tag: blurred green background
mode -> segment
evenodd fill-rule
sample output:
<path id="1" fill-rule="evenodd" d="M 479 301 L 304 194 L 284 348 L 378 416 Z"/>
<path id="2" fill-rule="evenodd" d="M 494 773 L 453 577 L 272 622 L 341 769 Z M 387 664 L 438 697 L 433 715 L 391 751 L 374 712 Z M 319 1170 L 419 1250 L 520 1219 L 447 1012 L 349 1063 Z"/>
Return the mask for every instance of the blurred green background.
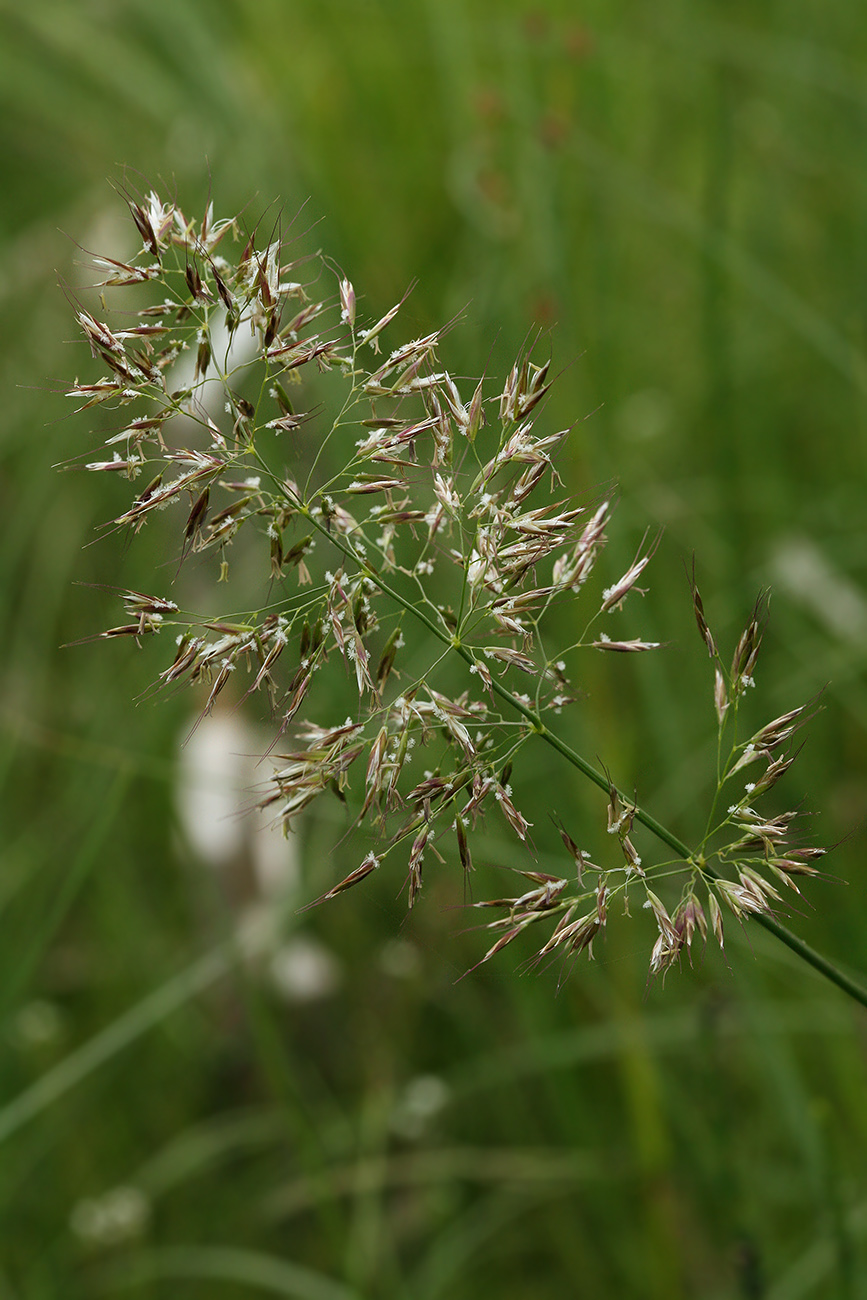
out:
<path id="1" fill-rule="evenodd" d="M 255 852 L 237 820 L 221 821 L 235 863 L 214 867 L 177 809 L 182 770 L 205 797 L 227 774 L 193 773 L 178 751 L 194 706 L 184 696 L 135 702 L 163 663 L 127 643 L 59 649 L 116 619 L 101 583 L 153 590 L 160 534 L 88 544 L 115 508 L 117 484 L 52 468 L 99 442 L 57 393 L 85 358 L 62 287 L 86 283 L 80 250 L 125 251 L 124 206 L 110 185 L 160 183 L 198 215 L 211 186 L 219 215 L 282 205 L 348 273 L 374 316 L 419 280 L 403 314 L 408 337 L 467 309 L 442 354 L 455 375 L 503 374 L 528 332 L 539 326 L 562 374 L 545 415 L 552 429 L 577 422 L 563 474 L 586 500 L 615 480 L 621 498 L 605 563 L 616 578 L 648 526 L 666 530 L 629 630 L 667 643 L 658 656 L 592 666 L 575 733 L 653 813 L 687 836 L 701 823 L 715 732 L 707 658 L 696 635 L 683 565 L 695 550 L 706 609 L 719 641 L 734 644 L 760 587 L 774 591 L 755 704 L 757 725 L 825 688 L 823 708 L 779 799 L 810 814 L 818 842 L 842 841 L 828 867 L 837 879 L 809 885 L 792 927 L 841 963 L 866 968 L 864 854 L 867 590 L 865 395 L 867 391 L 867 13 L 851 0 L 524 2 L 504 0 L 6 0 L 0 5 L 0 320 L 3 676 L 0 685 L 0 1300 L 278 1295 L 314 1300 L 557 1297 L 867 1297 L 867 1037 L 864 1016 L 761 933 L 730 930 L 730 971 L 717 953 L 645 989 L 651 926 L 614 924 L 596 964 L 578 966 L 558 992 L 556 971 L 527 976 L 511 952 L 456 984 L 482 950 L 479 936 L 462 934 L 460 870 L 444 870 L 407 923 L 393 880 L 371 883 L 282 937 L 274 960 L 238 960 L 230 943 L 246 884 L 229 878 Z M 539 824 L 555 794 L 589 840 L 601 831 L 605 809 L 543 754 L 534 773 L 515 774 L 524 807 Z M 297 845 L 305 898 L 355 861 L 336 814 L 309 818 Z"/>

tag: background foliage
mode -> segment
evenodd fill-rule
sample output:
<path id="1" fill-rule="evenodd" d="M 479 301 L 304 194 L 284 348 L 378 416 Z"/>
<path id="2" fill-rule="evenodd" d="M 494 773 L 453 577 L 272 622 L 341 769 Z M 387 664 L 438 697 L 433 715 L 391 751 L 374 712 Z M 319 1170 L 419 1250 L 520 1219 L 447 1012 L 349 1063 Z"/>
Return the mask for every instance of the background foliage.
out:
<path id="1" fill-rule="evenodd" d="M 404 311 L 410 335 L 467 312 L 447 342 L 450 369 L 501 376 L 528 332 L 540 327 L 562 374 L 547 411 L 552 429 L 577 420 L 565 476 L 588 501 L 614 479 L 621 495 L 608 562 L 617 577 L 647 526 L 666 528 L 635 633 L 667 643 L 657 656 L 589 668 L 575 733 L 653 813 L 688 836 L 701 817 L 714 731 L 708 663 L 696 636 L 682 562 L 696 550 L 706 608 L 718 639 L 736 640 L 760 586 L 773 586 L 772 621 L 760 664 L 761 722 L 825 687 L 824 708 L 786 785 L 787 804 L 813 813 L 819 842 L 843 840 L 828 868 L 847 881 L 813 884 L 794 928 L 840 961 L 864 966 L 865 645 L 865 168 L 867 26 L 860 6 L 840 0 L 520 4 L 510 0 L 80 0 L 0 6 L 0 276 L 3 394 L 0 440 L 3 838 L 0 847 L 0 1297 L 21 1300 L 106 1294 L 342 1297 L 769 1296 L 867 1295 L 866 1070 L 864 1017 L 758 932 L 731 941 L 731 972 L 714 955 L 645 992 L 646 948 L 614 927 L 596 966 L 576 968 L 567 982 L 518 972 L 510 955 L 455 984 L 480 953 L 478 936 L 464 935 L 459 872 L 445 870 L 407 923 L 392 879 L 358 891 L 303 922 L 329 960 L 333 989 L 305 1002 L 231 947 L 242 885 L 200 863 L 176 812 L 180 743 L 191 722 L 186 698 L 132 704 L 159 666 L 127 643 L 58 649 L 112 622 L 108 594 L 75 582 L 152 587 L 160 534 L 87 545 L 116 506 L 111 484 L 51 467 L 89 448 L 87 429 L 55 392 L 85 356 L 57 278 L 73 292 L 88 278 L 78 249 L 121 250 L 123 206 L 106 182 L 163 183 L 197 213 L 211 188 L 220 212 L 278 206 L 347 271 L 375 316 L 419 279 Z M 605 808 L 544 756 L 519 778 L 524 806 L 568 808 L 588 838 L 601 833 Z M 304 898 L 339 876 L 340 812 L 308 823 L 298 845 Z"/>

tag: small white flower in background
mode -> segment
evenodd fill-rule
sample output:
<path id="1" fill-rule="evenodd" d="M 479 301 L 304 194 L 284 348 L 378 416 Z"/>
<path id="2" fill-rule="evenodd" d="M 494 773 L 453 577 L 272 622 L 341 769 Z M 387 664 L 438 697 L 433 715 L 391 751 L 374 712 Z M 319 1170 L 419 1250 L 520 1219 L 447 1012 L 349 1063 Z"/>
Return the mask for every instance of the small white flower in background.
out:
<path id="1" fill-rule="evenodd" d="M 408 1082 L 399 1098 L 390 1118 L 390 1128 L 399 1136 L 412 1140 L 420 1138 L 430 1123 L 444 1108 L 450 1099 L 451 1092 L 447 1083 L 437 1075 L 422 1075 L 414 1078 Z"/>
<path id="2" fill-rule="evenodd" d="M 73 1234 L 86 1244 L 93 1247 L 107 1247 L 141 1236 L 147 1226 L 151 1216 L 151 1205 L 146 1195 L 141 1190 L 131 1186 L 119 1186 L 98 1197 L 81 1200 L 73 1208 L 70 1218 L 70 1227 Z"/>
<path id="3" fill-rule="evenodd" d="M 210 867 L 226 866 L 242 852 L 248 829 L 241 817 L 244 801 L 243 792 L 249 781 L 253 736 L 238 715 L 216 713 L 201 722 L 181 751 L 176 798 L 179 817 L 185 837 L 198 858 Z"/>
<path id="4" fill-rule="evenodd" d="M 311 953 L 293 952 L 292 943 L 281 946 L 288 902 L 297 890 L 299 875 L 297 835 L 285 838 L 263 813 L 249 813 L 254 791 L 263 779 L 255 756 L 266 747 L 261 733 L 249 725 L 240 714 L 217 711 L 201 719 L 181 751 L 176 797 L 178 813 L 185 840 L 201 863 L 219 874 L 237 911 L 236 937 L 243 959 L 271 978 L 278 991 L 289 1000 L 308 1000 L 331 993 L 340 983 L 338 971 L 326 968 L 331 956 L 322 949 L 317 966 Z"/>
<path id="5" fill-rule="evenodd" d="M 283 897 L 294 889 L 299 878 L 295 839 L 285 838 L 262 817 L 250 816 L 251 792 L 262 778 L 255 755 L 262 752 L 262 736 L 237 713 L 215 711 L 201 720 L 181 750 L 176 798 L 179 819 L 186 840 L 202 863 L 222 870 L 249 852 L 257 885 L 266 898 Z"/>
<path id="6" fill-rule="evenodd" d="M 339 963 L 331 951 L 312 937 L 304 935 L 296 935 L 276 949 L 270 960 L 269 969 L 271 981 L 278 994 L 288 1002 L 299 1003 L 315 1001 L 332 995 L 337 992 L 342 982 L 342 971 Z"/>

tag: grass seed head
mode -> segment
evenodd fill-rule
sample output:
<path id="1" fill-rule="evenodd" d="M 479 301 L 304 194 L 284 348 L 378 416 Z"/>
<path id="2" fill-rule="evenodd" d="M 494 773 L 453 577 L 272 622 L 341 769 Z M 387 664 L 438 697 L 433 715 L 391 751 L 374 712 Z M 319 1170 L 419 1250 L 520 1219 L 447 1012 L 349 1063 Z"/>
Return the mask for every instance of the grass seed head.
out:
<path id="1" fill-rule="evenodd" d="M 111 642 L 173 630 L 175 650 L 156 678 L 158 687 L 193 686 L 205 715 L 234 678 L 241 703 L 262 691 L 276 735 L 266 755 L 272 769 L 257 802 L 289 832 L 318 801 L 336 794 L 350 816 L 386 842 L 380 858 L 408 849 L 408 906 L 419 899 L 426 849 L 436 858 L 447 844 L 466 878 L 474 868 L 471 840 L 493 804 L 531 854 L 531 824 L 510 784 L 533 733 L 548 738 L 547 717 L 572 703 L 573 661 L 582 647 L 628 656 L 660 647 L 641 636 L 590 631 L 596 619 L 620 609 L 639 584 L 661 540 L 645 534 L 630 565 L 589 611 L 585 630 L 560 656 L 549 643 L 549 614 L 558 604 L 573 607 L 605 548 L 611 502 L 587 507 L 566 494 L 555 463 L 570 430 L 536 427 L 551 386 L 551 359 L 533 360 L 534 345 L 522 347 L 496 398 L 484 400 L 485 381 L 457 380 L 441 357 L 447 327 L 389 346 L 407 295 L 369 325 L 363 322 L 354 283 L 324 258 L 298 259 L 276 225 L 267 241 L 207 208 L 199 221 L 153 192 L 127 201 L 141 251 L 127 260 L 98 255 L 93 264 L 105 299 L 123 289 L 123 329 L 104 311 L 77 306 L 77 324 L 102 374 L 65 386 L 78 411 L 118 412 L 101 450 L 80 457 L 87 470 L 143 482 L 111 521 L 111 531 L 163 527 L 182 566 L 194 554 L 227 579 L 230 553 L 251 537 L 251 554 L 264 553 L 260 594 L 244 597 L 244 613 L 183 612 L 175 601 L 134 591 L 121 592 L 126 618 L 98 636 Z M 722 823 L 730 839 L 664 870 L 683 873 L 680 902 L 670 911 L 654 887 L 663 869 L 644 865 L 631 838 L 635 821 L 653 824 L 606 776 L 613 863 L 597 866 L 560 825 L 568 871 L 522 871 L 531 887 L 511 898 L 487 900 L 504 913 L 486 927 L 498 936 L 479 964 L 485 963 L 532 925 L 551 927 L 535 958 L 591 952 L 616 897 L 628 916 L 630 891 L 645 895 L 658 929 L 650 971 L 663 972 L 710 929 L 723 947 L 720 899 L 739 917 L 768 914 L 781 898 L 773 883 L 816 874 L 819 850 L 789 848 L 791 813 L 765 817 L 752 808 L 795 761 L 786 747 L 810 713 L 806 706 L 783 714 L 731 749 L 724 780 L 753 763 L 766 765 Z M 696 625 L 715 667 L 714 698 L 721 734 L 752 678 L 765 623 L 766 599 L 760 596 L 736 647 L 727 681 L 692 566 L 690 585 Z M 334 900 L 373 873 L 382 860 L 373 852 L 309 906 Z M 697 900 L 704 852 L 738 876 L 710 884 L 706 905 Z M 345 694 L 353 701 L 343 724 L 313 722 L 311 708 Z"/>

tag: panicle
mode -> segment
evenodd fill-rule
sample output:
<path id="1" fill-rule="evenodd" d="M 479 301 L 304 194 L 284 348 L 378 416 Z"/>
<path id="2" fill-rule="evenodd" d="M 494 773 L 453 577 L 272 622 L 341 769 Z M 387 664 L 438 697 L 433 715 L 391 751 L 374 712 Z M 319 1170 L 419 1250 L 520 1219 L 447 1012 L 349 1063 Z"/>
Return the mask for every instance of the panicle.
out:
<path id="1" fill-rule="evenodd" d="M 466 885 L 482 859 L 472 840 L 495 805 L 530 863 L 514 893 L 470 905 L 496 911 L 484 964 L 534 925 L 545 928 L 532 962 L 593 952 L 617 900 L 626 915 L 637 890 L 656 923 L 650 973 L 663 973 L 712 933 L 723 948 L 722 902 L 739 918 L 769 915 L 782 898 L 776 887 L 817 874 L 821 849 L 791 846 L 793 814 L 755 811 L 757 798 L 773 789 L 794 761 L 791 739 L 812 713 L 809 704 L 787 711 L 721 753 L 721 784 L 747 768 L 755 777 L 691 858 L 675 863 L 644 865 L 632 839 L 635 823 L 655 824 L 605 776 L 610 864 L 598 865 L 557 819 L 564 871 L 539 871 L 530 820 L 512 786 L 512 770 L 535 734 L 569 748 L 548 730 L 547 718 L 580 696 L 571 659 L 582 647 L 622 656 L 658 649 L 662 643 L 627 632 L 614 637 L 596 626 L 635 592 L 662 539 L 646 532 L 630 565 L 581 620 L 572 614 L 606 544 L 612 502 L 599 500 L 589 511 L 565 490 L 555 462 L 570 429 L 543 430 L 536 425 L 552 383 L 551 360 L 532 360 L 538 339 L 525 342 L 496 397 L 484 399 L 485 379 L 468 380 L 445 369 L 440 355 L 449 324 L 389 348 L 384 344 L 408 294 L 368 325 L 352 280 L 321 255 L 298 258 L 277 219 L 265 239 L 207 206 L 199 219 L 153 192 L 125 197 L 141 250 L 130 258 L 94 257 L 101 306 L 75 305 L 78 325 L 98 371 L 63 388 L 77 408 L 121 412 L 78 465 L 135 483 L 108 526 L 134 536 L 146 525 L 171 535 L 178 569 L 194 556 L 211 565 L 224 613 L 182 613 L 175 600 L 130 589 L 120 592 L 124 618 L 93 639 L 122 643 L 175 627 L 176 640 L 155 686 L 195 688 L 202 717 L 226 694 L 238 705 L 262 693 L 274 733 L 256 805 L 290 833 L 324 796 L 338 800 L 338 813 L 383 843 L 308 906 L 335 900 L 372 874 L 387 856 L 401 856 L 409 908 L 420 898 L 425 861 L 455 861 Z M 726 670 L 704 612 L 693 563 L 689 579 L 695 623 L 714 666 L 714 703 L 721 733 L 736 730 L 739 701 L 752 682 L 766 617 L 766 596 L 758 599 Z M 551 644 L 549 613 L 557 607 L 575 630 L 560 655 Z M 352 701 L 343 724 L 313 722 L 323 704 L 347 696 Z M 676 906 L 663 902 L 667 874 L 684 878 Z M 105 302 L 120 288 L 124 313 L 118 328 Z M 244 537 L 251 539 L 237 578 L 228 563 Z"/>

